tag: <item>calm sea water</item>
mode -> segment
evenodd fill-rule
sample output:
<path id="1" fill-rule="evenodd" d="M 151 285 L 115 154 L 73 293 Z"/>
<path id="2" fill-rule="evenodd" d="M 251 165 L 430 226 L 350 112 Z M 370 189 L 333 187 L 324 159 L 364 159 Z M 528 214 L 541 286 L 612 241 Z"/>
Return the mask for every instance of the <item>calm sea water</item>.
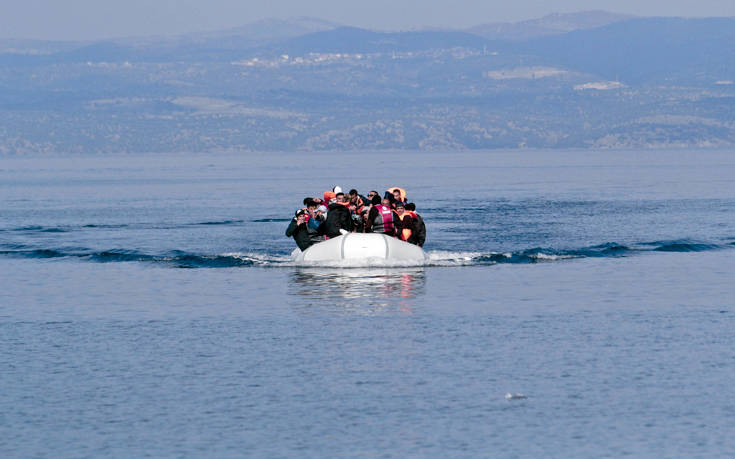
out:
<path id="1" fill-rule="evenodd" d="M 527 457 L 654 456 L 718 456 L 735 454 L 735 274 L 735 151 L 506 152 L 383 154 L 305 154 L 0 158 L 0 453 L 4 457 L 208 456 L 523 456 Z M 427 223 L 427 265 L 414 267 L 332 268 L 295 266 L 289 259 L 295 243 L 283 234 L 292 214 L 306 195 L 318 195 L 335 185 L 367 191 L 403 185 Z"/>

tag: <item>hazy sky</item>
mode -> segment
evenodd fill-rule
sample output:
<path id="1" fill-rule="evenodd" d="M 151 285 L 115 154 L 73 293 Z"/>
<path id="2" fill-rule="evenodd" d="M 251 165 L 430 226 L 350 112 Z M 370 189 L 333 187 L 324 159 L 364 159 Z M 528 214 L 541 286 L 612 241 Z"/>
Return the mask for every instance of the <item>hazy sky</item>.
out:
<path id="1" fill-rule="evenodd" d="M 645 16 L 735 16 L 735 0 L 700 0 L 696 1 L 668 0 L 444 0 L 0 0 L 0 38 L 91 39 L 140 35 L 173 34 L 235 27 L 266 18 L 286 18 L 298 16 L 316 17 L 348 25 L 384 29 L 407 29 L 425 26 L 465 27 L 482 23 L 519 20 L 536 18 L 554 12 L 572 12 L 596 9 Z"/>

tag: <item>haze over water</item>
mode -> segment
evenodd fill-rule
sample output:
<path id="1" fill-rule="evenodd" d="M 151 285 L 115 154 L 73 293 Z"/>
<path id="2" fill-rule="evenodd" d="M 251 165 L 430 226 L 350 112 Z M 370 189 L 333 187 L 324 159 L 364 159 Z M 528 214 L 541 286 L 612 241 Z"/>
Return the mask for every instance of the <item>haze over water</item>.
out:
<path id="1" fill-rule="evenodd" d="M 731 430 L 735 417 L 733 314 L 735 310 L 735 155 L 727 150 L 682 150 L 674 151 L 563 151 L 277 154 L 217 155 L 3 158 L 0 167 L 0 361 L 0 453 L 6 457 L 63 456 L 297 456 L 420 455 L 585 457 L 602 455 L 717 456 L 735 453 Z M 335 185 L 367 192 L 403 185 L 427 223 L 427 266 L 357 268 L 295 266 L 289 259 L 295 243 L 282 233 L 306 195 L 318 195 Z M 508 392 L 526 398 L 505 399 Z"/>

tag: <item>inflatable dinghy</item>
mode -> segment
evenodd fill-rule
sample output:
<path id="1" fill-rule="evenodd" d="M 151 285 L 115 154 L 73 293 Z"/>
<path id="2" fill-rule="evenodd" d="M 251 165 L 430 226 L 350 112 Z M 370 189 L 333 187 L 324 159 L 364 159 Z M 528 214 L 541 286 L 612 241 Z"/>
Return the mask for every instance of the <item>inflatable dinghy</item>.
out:
<path id="1" fill-rule="evenodd" d="M 391 262 L 415 264 L 425 262 L 425 253 L 420 247 L 383 234 L 373 233 L 348 233 L 313 245 L 296 256 L 296 261 L 308 263 L 313 262 L 332 262 L 346 260 L 359 261 L 376 260 L 387 260 Z"/>

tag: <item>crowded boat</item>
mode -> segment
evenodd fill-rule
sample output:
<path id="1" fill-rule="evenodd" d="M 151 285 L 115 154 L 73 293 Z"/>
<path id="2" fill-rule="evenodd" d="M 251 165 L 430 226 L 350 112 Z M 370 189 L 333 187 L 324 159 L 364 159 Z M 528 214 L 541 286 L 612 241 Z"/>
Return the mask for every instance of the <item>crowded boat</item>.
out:
<path id="1" fill-rule="evenodd" d="M 388 188 L 382 196 L 373 189 L 365 197 L 353 188 L 346 195 L 338 185 L 326 192 L 321 197 L 306 197 L 303 201 L 303 206 L 296 211 L 285 233 L 287 237 L 293 237 L 299 249 L 303 251 L 316 244 L 351 233 L 376 233 L 391 237 L 422 248 L 426 238 L 426 228 L 422 217 L 417 213 L 415 203 L 408 203 L 406 191 L 399 187 Z"/>

